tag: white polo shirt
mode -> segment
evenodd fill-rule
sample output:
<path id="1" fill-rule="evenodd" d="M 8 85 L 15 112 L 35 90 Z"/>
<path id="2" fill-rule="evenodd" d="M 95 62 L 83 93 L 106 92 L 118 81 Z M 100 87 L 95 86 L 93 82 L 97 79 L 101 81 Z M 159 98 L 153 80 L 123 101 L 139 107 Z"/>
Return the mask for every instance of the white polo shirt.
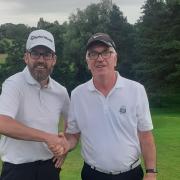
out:
<path id="1" fill-rule="evenodd" d="M 140 84 L 134 81 L 123 78 L 118 73 L 117 81 L 114 87 L 106 97 L 94 87 L 92 79 L 86 83 L 79 86 L 72 91 L 71 98 L 70 112 L 69 116 L 67 132 L 72 134 L 77 133 L 81 133 L 81 142 L 82 152 L 81 152 L 85 162 L 91 165 L 104 170 L 114 172 L 127 170 L 133 162 L 137 160 L 141 153 L 137 131 L 148 131 L 153 129 L 147 96 L 144 87 Z"/>
<path id="2" fill-rule="evenodd" d="M 41 88 L 39 83 L 32 77 L 27 67 L 23 71 L 16 74 L 7 79 L 3 84 L 2 88 L 2 92 L 0 98 L 0 114 L 9 116 L 29 127 L 35 128 L 51 133 L 58 134 L 58 126 L 61 115 L 66 119 L 68 114 L 69 106 L 69 97 L 66 89 L 61 85 L 49 77 L 49 85 L 45 88 Z M 1 136 L 0 145 L 0 154 L 3 161 L 10 162 L 16 164 L 28 162 L 32 162 L 38 160 L 46 160 L 52 158 L 53 155 L 50 151 L 45 143 L 39 142 L 19 140 L 5 136 Z"/>

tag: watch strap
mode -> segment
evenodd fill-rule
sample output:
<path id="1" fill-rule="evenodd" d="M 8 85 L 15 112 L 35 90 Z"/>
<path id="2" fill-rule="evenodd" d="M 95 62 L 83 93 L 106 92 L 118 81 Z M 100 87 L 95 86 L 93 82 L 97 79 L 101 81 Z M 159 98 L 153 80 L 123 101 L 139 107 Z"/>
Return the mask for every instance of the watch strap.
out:
<path id="1" fill-rule="evenodd" d="M 146 169 L 146 173 L 157 173 L 159 172 L 155 169 Z"/>

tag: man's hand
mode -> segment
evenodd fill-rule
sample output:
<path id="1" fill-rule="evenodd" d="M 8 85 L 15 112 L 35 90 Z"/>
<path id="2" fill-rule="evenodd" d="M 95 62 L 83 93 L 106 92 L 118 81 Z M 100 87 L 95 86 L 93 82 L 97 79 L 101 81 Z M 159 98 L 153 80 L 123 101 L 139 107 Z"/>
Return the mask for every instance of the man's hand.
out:
<path id="1" fill-rule="evenodd" d="M 61 168 L 61 167 L 64 162 L 67 155 L 67 154 L 57 157 L 54 157 L 53 160 L 54 163 L 56 168 Z"/>
<path id="2" fill-rule="evenodd" d="M 157 174 L 155 173 L 146 173 L 144 177 L 144 180 L 156 180 Z"/>
<path id="3" fill-rule="evenodd" d="M 63 133 L 60 133 L 56 138 L 54 137 L 56 139 L 53 139 L 53 142 L 49 142 L 48 145 L 49 148 L 53 153 L 56 158 L 60 158 L 59 157 L 66 154 L 69 150 L 70 149 L 69 144 Z"/>
<path id="4" fill-rule="evenodd" d="M 58 135 L 52 134 L 48 134 L 45 139 L 45 142 L 50 150 L 51 150 L 54 155 L 54 156 L 58 156 L 63 154 L 64 150 L 63 145 L 62 147 L 63 142 L 62 144 L 62 137 L 61 139 Z"/>

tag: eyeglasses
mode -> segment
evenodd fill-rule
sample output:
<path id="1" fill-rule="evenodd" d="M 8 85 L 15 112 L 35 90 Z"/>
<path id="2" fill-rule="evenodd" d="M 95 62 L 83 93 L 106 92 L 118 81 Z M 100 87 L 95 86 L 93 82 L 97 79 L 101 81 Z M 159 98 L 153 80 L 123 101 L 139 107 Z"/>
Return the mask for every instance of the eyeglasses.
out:
<path id="1" fill-rule="evenodd" d="M 43 59 L 46 60 L 52 60 L 54 56 L 54 53 L 50 52 L 46 51 L 48 52 L 44 52 L 42 53 L 37 51 L 31 50 L 33 51 L 29 51 L 30 55 L 31 58 L 35 60 L 38 60 L 42 55 L 43 57 Z"/>
<path id="2" fill-rule="evenodd" d="M 100 54 L 103 59 L 107 59 L 111 57 L 111 55 L 113 52 L 114 51 L 110 51 L 104 50 L 106 51 L 98 52 L 96 51 L 88 52 L 88 58 L 91 60 L 97 60 L 99 57 Z"/>

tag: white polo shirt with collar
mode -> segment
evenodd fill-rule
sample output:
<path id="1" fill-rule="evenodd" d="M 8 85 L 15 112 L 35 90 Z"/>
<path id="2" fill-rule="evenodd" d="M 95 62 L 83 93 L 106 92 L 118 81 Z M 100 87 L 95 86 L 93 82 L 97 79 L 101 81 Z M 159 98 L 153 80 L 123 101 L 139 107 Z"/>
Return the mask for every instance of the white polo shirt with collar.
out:
<path id="1" fill-rule="evenodd" d="M 0 98 L 0 114 L 9 116 L 29 127 L 36 128 L 47 132 L 52 133 L 58 134 L 58 127 L 59 121 L 62 115 L 66 119 L 67 119 L 69 107 L 69 97 L 66 88 L 61 85 L 49 77 L 49 82 L 47 88 L 41 88 L 39 83 L 32 77 L 27 67 L 23 71 L 16 74 L 7 79 L 3 84 L 2 88 L 2 92 Z M 39 142 L 19 140 L 5 136 L 1 136 L 0 145 L 0 153 L 2 160 L 8 162 L 16 164 L 31 162 L 39 160 L 45 160 L 49 159 L 53 157 L 53 155 L 45 143 Z"/>
<path id="2" fill-rule="evenodd" d="M 81 143 L 82 151 L 81 151 L 84 161 L 90 165 L 103 170 L 111 172 L 124 171 L 128 169 L 132 163 L 136 161 L 140 156 L 141 152 L 137 131 L 148 131 L 153 129 L 148 100 L 144 87 L 140 83 L 121 77 L 118 73 L 116 84 L 107 97 L 100 93 L 94 86 L 92 79 L 89 81 L 79 86 L 72 91 L 71 98 L 70 112 L 68 122 L 68 127 L 66 132 L 72 134 L 77 133 L 81 133 Z"/>

